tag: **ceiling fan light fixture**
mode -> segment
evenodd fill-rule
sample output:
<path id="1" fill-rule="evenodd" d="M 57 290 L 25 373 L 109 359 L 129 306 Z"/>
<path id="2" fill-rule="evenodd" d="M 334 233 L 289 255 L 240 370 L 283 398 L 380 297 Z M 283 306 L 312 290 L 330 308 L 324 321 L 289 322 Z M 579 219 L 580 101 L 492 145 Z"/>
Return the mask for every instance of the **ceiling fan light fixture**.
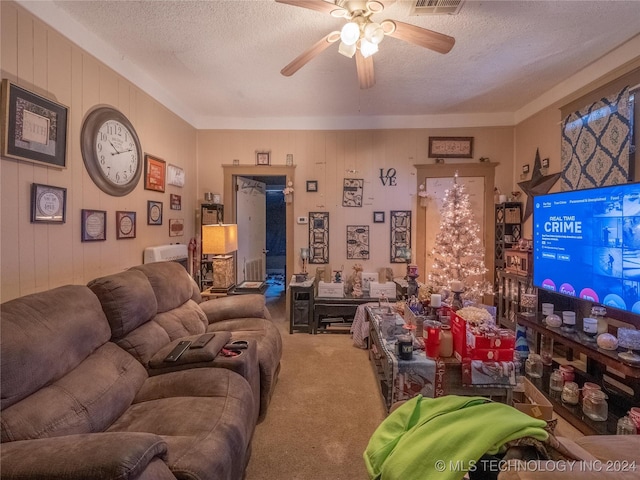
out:
<path id="1" fill-rule="evenodd" d="M 342 28 L 341 32 L 340 37 L 343 43 L 347 45 L 353 45 L 357 42 L 360 37 L 360 28 L 358 24 L 354 22 L 347 22 Z"/>
<path id="2" fill-rule="evenodd" d="M 349 58 L 352 58 L 356 51 L 356 44 L 348 45 L 343 42 L 341 42 L 339 46 L 339 53 Z"/>
<path id="3" fill-rule="evenodd" d="M 375 53 L 378 52 L 378 45 L 369 41 L 364 38 L 360 40 L 360 49 L 361 53 L 364 58 L 368 58 L 369 57 Z"/>
<path id="4" fill-rule="evenodd" d="M 384 38 L 384 31 L 381 25 L 375 22 L 369 22 L 364 28 L 364 36 L 366 40 L 374 44 L 379 44 Z"/>

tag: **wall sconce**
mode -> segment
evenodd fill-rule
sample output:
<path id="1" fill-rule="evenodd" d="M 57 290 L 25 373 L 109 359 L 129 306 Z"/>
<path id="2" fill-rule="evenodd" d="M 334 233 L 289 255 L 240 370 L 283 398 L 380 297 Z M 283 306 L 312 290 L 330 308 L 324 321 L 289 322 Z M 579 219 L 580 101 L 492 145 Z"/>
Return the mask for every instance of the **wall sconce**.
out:
<path id="1" fill-rule="evenodd" d="M 526 164 L 522 166 L 522 172 L 520 176 L 520 179 L 525 179 L 529 173 L 530 169 L 530 168 L 529 164 Z"/>
<path id="2" fill-rule="evenodd" d="M 541 163 L 541 167 L 540 172 L 541 170 L 542 175 L 546 175 L 548 171 L 549 165 L 549 158 L 544 158 L 546 159 L 542 159 Z"/>

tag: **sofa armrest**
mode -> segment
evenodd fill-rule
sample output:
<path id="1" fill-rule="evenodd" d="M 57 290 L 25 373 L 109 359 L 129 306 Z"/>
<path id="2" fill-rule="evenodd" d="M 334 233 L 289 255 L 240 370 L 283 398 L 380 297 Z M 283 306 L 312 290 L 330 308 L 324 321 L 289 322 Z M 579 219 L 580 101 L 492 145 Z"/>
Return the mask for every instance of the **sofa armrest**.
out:
<path id="1" fill-rule="evenodd" d="M 210 324 L 220 321 L 241 318 L 271 318 L 265 305 L 265 297 L 260 294 L 246 294 L 244 295 L 233 295 L 210 300 L 201 303 L 200 306 L 206 315 Z"/>
<path id="2" fill-rule="evenodd" d="M 30 478 L 63 478 L 67 480 L 106 479 L 135 479 L 141 476 L 149 464 L 158 457 L 163 458 L 167 455 L 167 445 L 160 436 L 146 433 L 106 432 L 102 433 L 82 434 L 2 443 L 0 454 L 2 469 L 2 478 L 8 480 Z M 170 473 L 167 466 L 166 471 Z"/>
<path id="3" fill-rule="evenodd" d="M 181 369 L 186 365 L 190 368 L 201 366 L 205 366 L 215 360 L 221 349 L 231 341 L 231 332 L 220 331 L 215 333 L 214 337 L 202 348 L 189 348 L 174 362 L 166 362 L 165 359 L 180 341 L 188 340 L 194 343 L 201 335 L 188 336 L 176 339 L 163 347 L 149 360 L 149 374 L 153 375 Z"/>

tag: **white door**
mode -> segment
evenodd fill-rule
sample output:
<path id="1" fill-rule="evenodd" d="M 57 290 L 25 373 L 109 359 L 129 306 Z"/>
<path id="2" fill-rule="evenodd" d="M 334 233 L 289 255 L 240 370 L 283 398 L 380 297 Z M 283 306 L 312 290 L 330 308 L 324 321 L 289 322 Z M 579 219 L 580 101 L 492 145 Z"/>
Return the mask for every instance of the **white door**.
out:
<path id="1" fill-rule="evenodd" d="M 265 183 L 242 177 L 237 177 L 236 201 L 237 209 L 236 215 L 238 230 L 237 273 L 237 285 L 245 281 L 264 281 L 266 268 L 266 187 Z"/>

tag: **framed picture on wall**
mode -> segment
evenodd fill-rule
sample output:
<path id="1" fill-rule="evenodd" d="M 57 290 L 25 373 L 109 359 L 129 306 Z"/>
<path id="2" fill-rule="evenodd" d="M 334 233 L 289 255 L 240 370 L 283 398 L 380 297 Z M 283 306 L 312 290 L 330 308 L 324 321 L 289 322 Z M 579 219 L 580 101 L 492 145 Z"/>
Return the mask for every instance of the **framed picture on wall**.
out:
<path id="1" fill-rule="evenodd" d="M 184 236 L 184 219 L 169 219 L 169 237 Z"/>
<path id="2" fill-rule="evenodd" d="M 162 225 L 163 203 L 156 201 L 148 201 L 147 212 L 147 225 Z"/>
<path id="3" fill-rule="evenodd" d="M 65 223 L 66 219 L 66 201 L 67 189 L 65 188 L 33 183 L 31 187 L 31 223 Z"/>
<path id="4" fill-rule="evenodd" d="M 147 190 L 151 190 L 161 192 L 165 191 L 166 174 L 165 169 L 165 161 L 148 154 L 145 154 L 145 181 L 144 188 Z"/>
<path id="5" fill-rule="evenodd" d="M 136 212 L 128 211 L 116 211 L 116 239 L 131 239 L 136 238 Z"/>
<path id="6" fill-rule="evenodd" d="M 428 152 L 428 158 L 473 158 L 473 137 L 429 137 Z"/>
<path id="7" fill-rule="evenodd" d="M 385 212 L 383 211 L 377 211 L 373 212 L 373 222 L 376 223 L 384 223 L 385 221 Z"/>
<path id="8" fill-rule="evenodd" d="M 81 242 L 98 241 L 106 241 L 106 222 L 107 212 L 101 210 L 81 209 Z"/>
<path id="9" fill-rule="evenodd" d="M 316 180 L 307 180 L 306 183 L 306 191 L 309 192 L 317 192 L 318 190 L 318 181 Z"/>
<path id="10" fill-rule="evenodd" d="M 2 142 L 1 149 L 3 156 L 25 161 L 40 163 L 47 166 L 61 168 L 66 168 L 68 107 L 29 91 L 12 83 L 6 79 L 2 79 L 1 110 L 3 131 L 1 136 Z"/>
<path id="11" fill-rule="evenodd" d="M 267 166 L 270 165 L 270 151 L 256 151 L 256 165 L 263 165 Z"/>

